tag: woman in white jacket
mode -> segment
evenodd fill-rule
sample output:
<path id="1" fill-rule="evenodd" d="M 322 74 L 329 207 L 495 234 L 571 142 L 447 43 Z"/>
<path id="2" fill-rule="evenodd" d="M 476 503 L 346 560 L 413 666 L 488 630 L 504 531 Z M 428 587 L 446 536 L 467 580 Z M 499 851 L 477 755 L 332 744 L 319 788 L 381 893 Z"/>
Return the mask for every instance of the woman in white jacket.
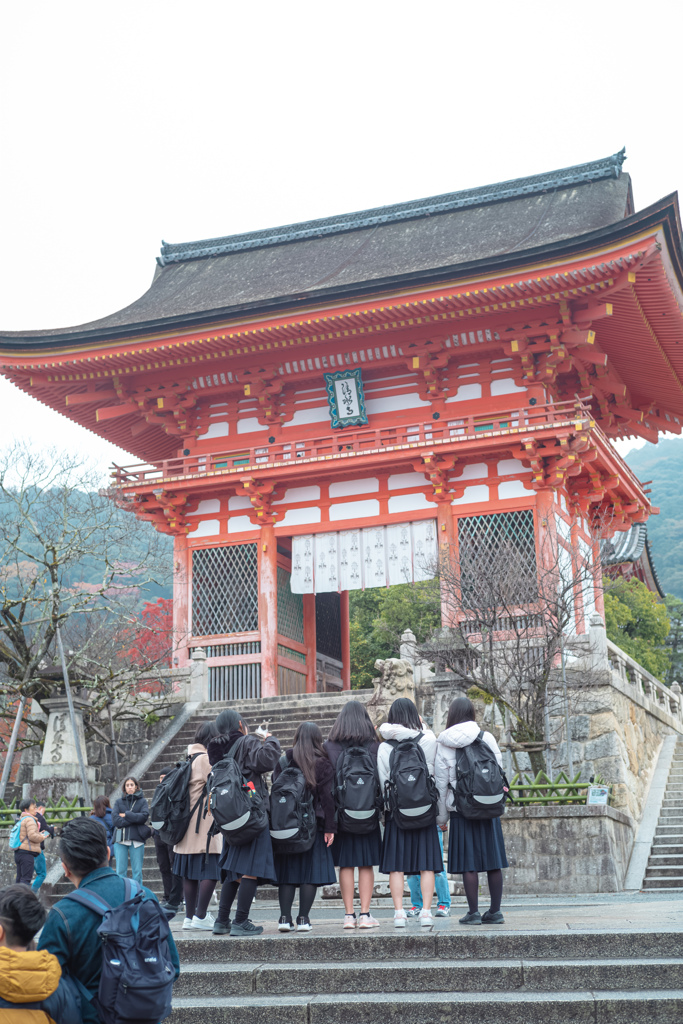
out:
<path id="1" fill-rule="evenodd" d="M 448 873 L 463 874 L 463 883 L 468 904 L 468 913 L 460 920 L 460 924 L 504 923 L 504 917 L 500 910 L 503 882 L 502 868 L 508 867 L 500 817 L 484 820 L 464 818 L 455 811 L 453 792 L 451 786 L 455 787 L 457 751 L 473 743 L 481 731 L 476 722 L 474 705 L 467 697 L 459 697 L 450 704 L 446 729 L 439 735 L 435 763 L 435 780 L 439 794 L 438 825 L 446 824 L 450 812 L 450 829 L 448 859 Z M 491 902 L 489 910 L 480 915 L 478 908 L 479 871 L 486 871 Z M 502 756 L 495 739 L 491 733 L 484 731 L 483 740 L 491 749 L 502 768 Z"/>
<path id="2" fill-rule="evenodd" d="M 402 829 L 387 812 L 379 871 L 390 876 L 390 889 L 395 909 L 394 920 L 395 927 L 406 927 L 407 915 L 403 908 L 404 874 L 420 874 L 423 906 L 420 916 L 420 924 L 426 926 L 432 923 L 431 906 L 435 883 L 435 872 L 443 871 L 443 861 L 435 822 L 418 829 Z M 378 749 L 378 772 L 382 793 L 390 777 L 390 764 L 394 741 L 419 738 L 419 744 L 424 754 L 429 772 L 433 777 L 436 748 L 436 738 L 431 730 L 424 730 L 416 706 L 408 698 L 399 698 L 391 705 L 387 722 L 378 728 L 383 740 Z"/>

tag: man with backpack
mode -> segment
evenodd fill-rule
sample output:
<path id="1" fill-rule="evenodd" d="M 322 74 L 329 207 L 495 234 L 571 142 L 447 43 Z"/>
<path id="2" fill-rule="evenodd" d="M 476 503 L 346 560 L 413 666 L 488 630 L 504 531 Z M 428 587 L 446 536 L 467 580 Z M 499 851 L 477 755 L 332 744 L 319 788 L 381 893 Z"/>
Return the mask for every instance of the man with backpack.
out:
<path id="1" fill-rule="evenodd" d="M 157 830 L 152 828 L 157 864 L 161 873 L 164 896 L 163 909 L 175 915 L 178 911 L 183 897 L 183 878 L 173 873 L 173 847 L 163 840 Z M 160 784 L 177 767 L 174 765 L 161 770 L 159 780 Z"/>
<path id="2" fill-rule="evenodd" d="M 169 1014 L 171 985 L 180 972 L 178 954 L 164 914 L 154 894 L 137 883 L 119 876 L 108 867 L 109 854 L 105 831 L 99 823 L 88 818 L 75 818 L 63 827 L 59 847 L 64 873 L 76 888 L 51 909 L 38 946 L 54 954 L 65 972 L 77 982 L 81 995 L 83 1024 L 117 1024 L 131 1018 L 155 1024 Z M 118 987 L 119 976 L 125 977 L 127 989 L 123 994 Z M 151 997 L 161 995 L 161 1010 Z"/>

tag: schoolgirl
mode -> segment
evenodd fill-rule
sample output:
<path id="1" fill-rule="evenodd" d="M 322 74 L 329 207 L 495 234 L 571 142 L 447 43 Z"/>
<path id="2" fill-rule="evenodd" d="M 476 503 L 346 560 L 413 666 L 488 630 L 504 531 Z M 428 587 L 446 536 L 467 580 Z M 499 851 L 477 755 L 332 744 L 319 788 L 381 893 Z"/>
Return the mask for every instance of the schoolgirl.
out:
<path id="1" fill-rule="evenodd" d="M 446 729 L 439 735 L 435 765 L 435 779 L 439 795 L 438 824 L 446 824 L 450 812 L 450 831 L 448 861 L 448 873 L 461 874 L 468 904 L 468 913 L 458 920 L 465 925 L 478 925 L 484 923 L 504 923 L 504 917 L 500 910 L 503 884 L 502 868 L 508 867 L 500 818 L 473 820 L 458 815 L 454 808 L 454 797 L 450 787 L 455 785 L 457 756 L 456 752 L 474 742 L 480 731 L 475 719 L 475 708 L 467 697 L 455 698 L 449 708 Z M 480 915 L 478 907 L 479 871 L 486 871 L 491 902 L 489 910 Z M 502 768 L 502 756 L 495 739 L 491 733 L 484 731 L 483 740 L 491 749 Z"/>
<path id="2" fill-rule="evenodd" d="M 316 840 L 310 850 L 300 853 L 275 853 L 274 859 L 280 908 L 279 931 L 285 932 L 294 930 L 291 914 L 296 888 L 299 888 L 299 915 L 295 924 L 298 931 L 311 931 L 309 915 L 318 886 L 334 884 L 336 879 L 331 849 L 336 831 L 333 789 L 334 769 L 323 748 L 323 739 L 319 726 L 312 722 L 303 722 L 298 726 L 294 739 L 294 746 L 284 753 L 288 763 L 299 768 L 305 777 L 307 789 L 312 792 L 317 823 Z M 273 783 L 283 769 L 281 758 L 272 775 Z"/>
<path id="3" fill-rule="evenodd" d="M 249 911 L 259 884 L 276 884 L 276 874 L 268 824 L 251 842 L 241 846 L 228 845 L 224 839 L 220 862 L 222 884 L 218 915 L 213 931 L 215 935 L 254 936 L 259 934 L 264 930 L 249 920 Z M 256 735 L 251 735 L 241 715 L 233 709 L 226 709 L 217 716 L 216 725 L 220 734 L 211 741 L 208 750 L 209 759 L 212 765 L 218 763 L 233 746 L 244 737 L 237 754 L 237 759 L 245 778 L 253 784 L 268 810 L 268 793 L 263 775 L 273 771 L 281 755 L 281 749 L 278 740 L 265 730 L 263 743 Z M 237 908 L 234 920 L 230 921 L 230 912 L 236 896 Z"/>
<path id="4" fill-rule="evenodd" d="M 218 836 L 211 839 L 207 855 L 207 839 L 212 820 L 210 812 L 204 815 L 204 796 L 206 781 L 211 769 L 206 747 L 217 732 L 214 722 L 205 722 L 197 728 L 193 743 L 188 746 L 188 756 L 193 757 L 189 787 L 189 797 L 190 807 L 197 806 L 183 838 L 173 848 L 172 874 L 182 878 L 186 912 L 183 928 L 211 930 L 215 922 L 213 915 L 208 912 L 208 906 L 220 876 L 219 857 L 221 850 L 221 840 Z"/>
<path id="5" fill-rule="evenodd" d="M 420 925 L 427 926 L 432 924 L 431 906 L 435 883 L 435 873 L 444 870 L 436 823 L 416 829 L 402 829 L 387 812 L 379 870 L 390 877 L 390 890 L 395 909 L 394 927 L 406 927 L 407 915 L 403 908 L 404 874 L 420 874 L 423 907 L 419 915 Z M 431 730 L 425 730 L 414 703 L 407 698 L 399 698 L 390 706 L 387 723 L 380 726 L 379 731 L 383 739 L 378 751 L 378 770 L 382 793 L 390 776 L 391 740 L 418 739 L 431 775 L 433 775 L 436 750 L 436 738 Z"/>
<path id="6" fill-rule="evenodd" d="M 338 829 L 332 848 L 334 865 L 339 868 L 339 882 L 345 909 L 343 929 L 371 929 L 379 926 L 379 922 L 369 913 L 374 886 L 374 866 L 379 864 L 381 848 L 381 833 L 379 823 L 372 832 L 361 836 Z M 374 757 L 379 747 L 375 729 L 364 705 L 357 701 L 348 701 L 341 710 L 323 746 L 334 769 L 341 754 L 347 746 L 365 746 Z M 357 921 L 354 909 L 354 871 L 358 868 L 358 886 L 360 901 L 360 917 Z"/>
<path id="7" fill-rule="evenodd" d="M 131 776 L 124 780 L 122 797 L 116 800 L 112 814 L 112 822 L 115 833 L 114 851 L 116 860 L 117 873 L 124 878 L 127 874 L 129 856 L 131 864 L 131 872 L 133 879 L 142 885 L 142 873 L 145 842 L 150 830 L 145 826 L 149 813 L 149 807 L 136 779 Z"/>

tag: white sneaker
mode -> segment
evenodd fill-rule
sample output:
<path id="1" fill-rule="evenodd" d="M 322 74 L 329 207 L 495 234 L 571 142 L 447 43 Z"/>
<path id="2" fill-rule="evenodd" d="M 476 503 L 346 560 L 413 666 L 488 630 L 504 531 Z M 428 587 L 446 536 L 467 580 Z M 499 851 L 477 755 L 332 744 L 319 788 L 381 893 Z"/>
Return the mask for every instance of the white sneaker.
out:
<path id="1" fill-rule="evenodd" d="M 203 919 L 199 918 L 195 915 L 192 919 L 190 927 L 203 930 L 212 930 L 215 923 L 215 919 L 212 914 L 207 912 L 206 916 Z"/>
<path id="2" fill-rule="evenodd" d="M 433 920 L 431 912 L 429 909 L 425 910 L 423 909 L 420 913 L 419 917 L 420 925 L 424 927 L 433 925 Z"/>
<path id="3" fill-rule="evenodd" d="M 345 914 L 343 924 L 343 929 L 348 930 L 352 930 L 356 928 L 357 924 L 357 919 L 355 913 L 350 914 Z"/>
<path id="4" fill-rule="evenodd" d="M 193 927 L 193 919 L 185 916 L 182 927 L 184 929 L 188 929 Z"/>
<path id="5" fill-rule="evenodd" d="M 407 921 L 407 915 L 404 909 L 400 909 L 395 911 L 394 916 L 394 927 L 399 928 L 405 928 Z"/>

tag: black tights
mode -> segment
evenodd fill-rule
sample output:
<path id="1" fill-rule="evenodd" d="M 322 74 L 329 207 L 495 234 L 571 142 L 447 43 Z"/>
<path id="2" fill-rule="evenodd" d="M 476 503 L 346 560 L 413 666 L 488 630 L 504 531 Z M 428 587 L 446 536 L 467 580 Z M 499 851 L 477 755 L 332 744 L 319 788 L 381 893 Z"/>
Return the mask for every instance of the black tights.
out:
<path id="1" fill-rule="evenodd" d="M 205 879 L 201 881 L 185 878 L 183 881 L 184 897 L 186 906 L 186 917 L 191 918 L 195 916 L 202 919 L 206 916 L 207 910 L 213 893 L 216 886 L 216 880 L 210 879 Z"/>
<path id="2" fill-rule="evenodd" d="M 222 887 L 218 915 L 218 921 L 225 925 L 230 919 L 230 911 L 236 896 L 238 896 L 235 923 L 240 924 L 247 920 L 249 916 L 249 911 L 255 895 L 258 884 L 257 879 L 242 876 L 239 881 L 226 881 Z"/>
<path id="3" fill-rule="evenodd" d="M 278 894 L 281 915 L 291 920 L 292 907 L 295 896 L 296 886 L 292 884 L 279 885 Z M 310 884 L 302 884 L 300 887 L 299 906 L 299 918 L 308 918 L 317 890 L 317 886 Z"/>
<path id="4" fill-rule="evenodd" d="M 503 886 L 503 879 L 502 870 L 496 869 L 487 873 L 491 904 L 489 909 L 494 913 L 500 910 Z M 478 911 L 478 892 L 479 884 L 478 873 L 473 871 L 463 872 L 463 883 L 470 913 Z"/>

